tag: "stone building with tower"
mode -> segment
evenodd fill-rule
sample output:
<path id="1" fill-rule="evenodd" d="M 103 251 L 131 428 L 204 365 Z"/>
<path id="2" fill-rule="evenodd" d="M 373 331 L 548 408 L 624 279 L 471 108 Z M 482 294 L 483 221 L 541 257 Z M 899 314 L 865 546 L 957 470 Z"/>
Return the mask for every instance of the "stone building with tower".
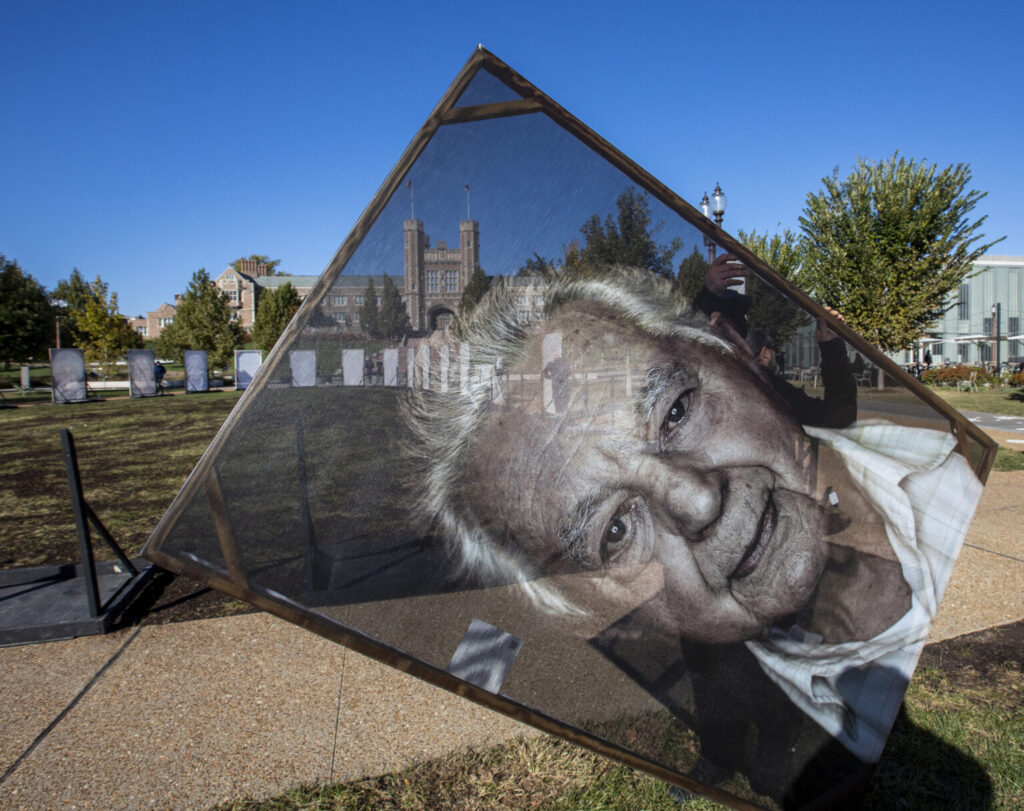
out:
<path id="1" fill-rule="evenodd" d="M 474 271 L 479 265 L 479 223 L 470 219 L 459 222 L 459 246 L 451 249 L 442 239 L 432 248 L 421 220 L 411 219 L 404 222 L 404 295 L 413 329 L 417 331 L 429 331 L 445 328 L 455 316 L 463 291 Z"/>

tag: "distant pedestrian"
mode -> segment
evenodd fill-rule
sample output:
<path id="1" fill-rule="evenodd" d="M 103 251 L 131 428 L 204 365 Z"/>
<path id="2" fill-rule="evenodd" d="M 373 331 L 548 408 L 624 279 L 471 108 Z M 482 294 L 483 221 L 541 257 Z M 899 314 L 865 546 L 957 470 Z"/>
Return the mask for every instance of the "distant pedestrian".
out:
<path id="1" fill-rule="evenodd" d="M 155 361 L 154 369 L 157 389 L 157 393 L 161 395 L 164 393 L 163 381 L 166 373 L 166 369 L 159 360 Z"/>

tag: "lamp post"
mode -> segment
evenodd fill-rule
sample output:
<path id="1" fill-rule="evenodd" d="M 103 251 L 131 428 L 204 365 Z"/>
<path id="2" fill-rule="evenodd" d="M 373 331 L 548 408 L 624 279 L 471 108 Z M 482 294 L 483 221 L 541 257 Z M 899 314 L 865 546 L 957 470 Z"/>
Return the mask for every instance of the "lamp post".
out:
<path id="1" fill-rule="evenodd" d="M 55 308 L 56 332 L 56 348 L 61 348 L 61 321 L 62 311 L 67 305 L 67 301 L 55 298 L 50 298 L 49 301 L 50 305 Z"/>
<path id="2" fill-rule="evenodd" d="M 708 219 L 713 219 L 716 225 L 721 226 L 727 203 L 727 198 L 720 188 L 720 184 L 716 183 L 714 191 L 710 199 L 705 191 L 700 204 L 701 210 Z M 705 235 L 704 244 L 708 251 L 708 258 L 709 264 L 714 263 L 716 247 L 714 241 Z"/>
<path id="3" fill-rule="evenodd" d="M 998 376 L 1001 363 L 1001 354 L 1000 339 L 1001 327 L 1000 323 L 1001 319 L 1001 304 L 998 302 L 992 305 L 991 310 L 993 325 L 993 329 L 995 348 L 994 352 L 995 364 L 995 372 Z"/>

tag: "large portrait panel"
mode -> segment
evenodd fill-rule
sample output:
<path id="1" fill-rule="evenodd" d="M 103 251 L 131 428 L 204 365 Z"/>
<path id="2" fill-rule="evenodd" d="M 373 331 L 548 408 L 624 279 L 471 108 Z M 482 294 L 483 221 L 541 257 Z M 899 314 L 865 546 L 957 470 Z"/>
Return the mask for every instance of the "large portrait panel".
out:
<path id="1" fill-rule="evenodd" d="M 482 48 L 471 58 L 336 254 L 149 541 L 147 556 L 449 690 L 736 807 L 797 806 L 852 788 L 881 754 L 995 454 L 989 439 L 701 214 Z M 743 293 L 708 289 L 709 273 L 747 272 Z M 462 299 L 484 269 L 493 280 L 472 309 Z M 408 321 L 395 333 L 390 305 L 398 297 Z M 372 289 L 382 299 L 372 328 L 365 305 Z M 296 358 L 313 385 L 296 385 Z"/>

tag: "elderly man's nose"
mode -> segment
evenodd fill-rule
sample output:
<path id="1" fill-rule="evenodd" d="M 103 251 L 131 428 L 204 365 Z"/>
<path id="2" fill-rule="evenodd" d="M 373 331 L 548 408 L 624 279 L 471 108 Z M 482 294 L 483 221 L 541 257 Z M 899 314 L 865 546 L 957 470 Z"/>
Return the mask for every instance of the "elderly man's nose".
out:
<path id="1" fill-rule="evenodd" d="M 695 470 L 683 469 L 657 458 L 647 460 L 642 472 L 642 477 L 649 492 L 649 498 L 671 520 L 676 523 L 688 538 L 697 540 L 704 529 L 717 520 L 721 513 L 724 478 L 719 472 L 712 470 Z"/>

